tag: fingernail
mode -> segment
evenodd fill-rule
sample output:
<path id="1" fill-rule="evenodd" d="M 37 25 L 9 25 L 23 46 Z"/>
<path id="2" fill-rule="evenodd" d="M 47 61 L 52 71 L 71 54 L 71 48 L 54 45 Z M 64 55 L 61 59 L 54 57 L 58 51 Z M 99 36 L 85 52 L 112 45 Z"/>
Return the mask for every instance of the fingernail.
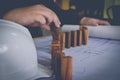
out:
<path id="1" fill-rule="evenodd" d="M 59 22 L 56 26 L 56 27 L 60 27 L 61 24 Z"/>

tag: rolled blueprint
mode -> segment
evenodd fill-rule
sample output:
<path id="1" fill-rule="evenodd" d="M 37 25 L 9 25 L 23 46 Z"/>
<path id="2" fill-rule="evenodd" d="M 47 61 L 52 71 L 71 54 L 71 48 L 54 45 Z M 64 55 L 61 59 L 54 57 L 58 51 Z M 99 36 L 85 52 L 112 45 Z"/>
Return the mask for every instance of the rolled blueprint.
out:
<path id="1" fill-rule="evenodd" d="M 102 38 L 111 39 L 120 40 L 120 26 L 96 26 L 98 27 L 91 26 L 87 26 L 89 30 L 89 36 L 92 37 Z"/>
<path id="2" fill-rule="evenodd" d="M 110 39 L 120 40 L 120 26 L 102 26 L 104 25 L 96 26 L 89 26 L 85 25 L 85 27 L 88 27 L 89 33 L 89 37 L 101 38 Z M 72 31 L 79 30 L 80 26 L 81 25 L 63 25 L 61 29 L 62 32 L 67 32 Z"/>

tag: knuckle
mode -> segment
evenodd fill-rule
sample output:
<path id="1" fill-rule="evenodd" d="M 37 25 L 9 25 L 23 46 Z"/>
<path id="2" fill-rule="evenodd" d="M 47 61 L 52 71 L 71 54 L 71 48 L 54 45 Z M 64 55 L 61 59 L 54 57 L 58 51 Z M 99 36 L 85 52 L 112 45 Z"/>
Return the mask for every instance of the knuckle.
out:
<path id="1" fill-rule="evenodd" d="M 45 18 L 42 17 L 40 20 L 41 24 L 45 24 L 46 22 Z"/>
<path id="2" fill-rule="evenodd" d="M 48 15 L 51 16 L 53 16 L 53 12 L 51 11 L 49 11 Z"/>

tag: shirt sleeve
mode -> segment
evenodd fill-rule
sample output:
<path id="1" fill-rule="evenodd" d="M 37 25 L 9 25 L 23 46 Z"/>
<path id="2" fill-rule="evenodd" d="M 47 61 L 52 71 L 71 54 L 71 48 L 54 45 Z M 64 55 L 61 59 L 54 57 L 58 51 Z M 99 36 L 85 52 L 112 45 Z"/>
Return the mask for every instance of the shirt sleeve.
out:
<path id="1" fill-rule="evenodd" d="M 58 15 L 63 25 L 64 24 L 75 24 L 79 25 L 80 23 L 80 19 L 81 21 L 82 16 L 79 16 L 75 11 L 71 10 L 61 10 L 61 14 L 60 12 L 56 12 Z"/>
<path id="2" fill-rule="evenodd" d="M 43 4 L 54 11 L 56 13 L 60 20 L 63 26 L 63 24 L 80 24 L 80 21 L 83 17 L 84 16 L 80 16 L 77 14 L 78 13 L 73 10 L 64 10 L 57 6 L 53 1 L 54 0 L 44 0 L 44 3 Z M 46 1 L 46 2 L 45 3 L 45 1 Z"/>

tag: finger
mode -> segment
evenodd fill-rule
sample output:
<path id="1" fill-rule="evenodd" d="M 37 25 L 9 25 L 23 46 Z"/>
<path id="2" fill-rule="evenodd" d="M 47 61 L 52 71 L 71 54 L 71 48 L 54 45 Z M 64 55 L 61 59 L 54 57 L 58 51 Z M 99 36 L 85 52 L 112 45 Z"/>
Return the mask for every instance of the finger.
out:
<path id="1" fill-rule="evenodd" d="M 39 25 L 43 25 L 46 24 L 46 20 L 45 17 L 39 14 L 37 15 L 35 15 L 35 23 L 39 23 Z"/>
<path id="2" fill-rule="evenodd" d="M 102 20 L 98 21 L 98 24 L 101 25 L 110 25 L 110 23 L 106 21 Z"/>
<path id="3" fill-rule="evenodd" d="M 46 19 L 47 22 L 45 23 L 50 24 L 52 22 L 54 22 L 57 28 L 58 27 L 59 27 L 61 23 L 59 19 L 55 13 L 51 10 L 45 7 L 44 6 L 44 10 L 39 12 L 39 14 L 43 15 Z"/>
<path id="4" fill-rule="evenodd" d="M 43 11 L 39 11 L 39 13 L 37 14 L 44 16 L 46 20 L 46 23 L 49 24 L 53 21 L 53 12 L 52 12 L 49 10 L 44 9 Z"/>
<path id="5" fill-rule="evenodd" d="M 91 22 L 86 25 L 96 26 L 95 27 L 99 25 L 97 22 Z"/>
<path id="6" fill-rule="evenodd" d="M 53 13 L 45 14 L 47 13 L 43 14 L 42 14 L 46 19 L 46 24 L 48 24 L 48 26 L 51 22 L 55 22 L 54 23 L 56 27 L 60 27 L 61 22 L 60 21 L 55 13 L 51 12 Z"/>
<path id="7" fill-rule="evenodd" d="M 58 17 L 57 17 L 55 14 L 54 19 L 53 21 L 56 27 L 60 27 L 61 23 Z"/>
<path id="8" fill-rule="evenodd" d="M 37 27 L 41 25 L 38 23 L 32 23 L 34 24 L 30 24 L 30 26 L 35 27 Z"/>
<path id="9" fill-rule="evenodd" d="M 41 25 L 40 27 L 44 28 L 42 29 L 50 30 L 50 26 L 48 25 Z"/>

